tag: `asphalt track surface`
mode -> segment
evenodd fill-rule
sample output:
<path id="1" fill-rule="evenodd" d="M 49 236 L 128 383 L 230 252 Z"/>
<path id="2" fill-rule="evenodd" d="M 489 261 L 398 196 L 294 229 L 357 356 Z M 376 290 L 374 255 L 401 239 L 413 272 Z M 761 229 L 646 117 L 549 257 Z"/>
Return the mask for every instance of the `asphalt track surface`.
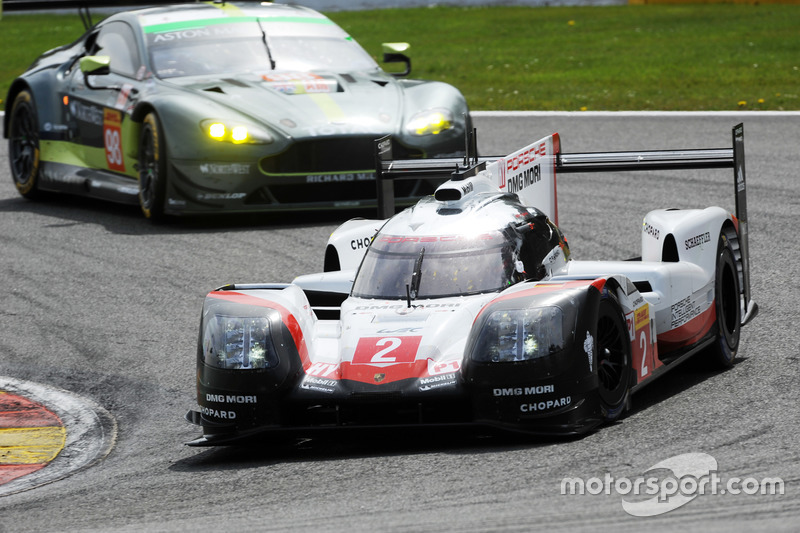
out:
<path id="1" fill-rule="evenodd" d="M 633 398 L 633 410 L 619 423 L 574 440 L 518 439 L 476 436 L 392 435 L 305 443 L 301 446 L 200 449 L 183 446 L 200 433 L 181 418 L 194 404 L 194 353 L 200 308 L 205 292 L 227 282 L 290 281 L 294 275 L 321 270 L 323 243 L 346 214 L 315 213 L 296 216 L 216 218 L 153 226 L 143 219 L 138 209 L 66 197 L 34 204 L 17 196 L 8 173 L 7 146 L 0 147 L 0 275 L 5 289 L 0 315 L 0 375 L 80 395 L 110 413 L 117 425 L 116 442 L 107 457 L 62 479 L 0 498 L 0 532 L 69 531 L 446 531 L 615 530 L 796 531 L 800 523 L 798 406 L 800 402 L 798 311 L 800 268 L 796 228 L 800 207 L 799 156 L 800 118 L 770 115 L 712 116 L 569 115 L 476 117 L 481 153 L 502 155 L 554 131 L 560 132 L 564 152 L 730 146 L 731 126 L 744 120 L 745 130 L 753 294 L 762 312 L 744 332 L 737 364 L 726 372 L 710 372 L 696 362 L 675 370 Z M 558 182 L 560 221 L 576 259 L 624 259 L 638 255 L 642 216 L 651 208 L 721 206 L 733 211 L 733 185 L 730 170 L 563 176 Z M 782 479 L 784 495 L 705 494 L 672 511 L 644 519 L 624 512 L 621 493 L 561 495 L 564 478 L 641 478 L 655 464 L 687 453 L 704 453 L 716 459 L 720 478 Z"/>

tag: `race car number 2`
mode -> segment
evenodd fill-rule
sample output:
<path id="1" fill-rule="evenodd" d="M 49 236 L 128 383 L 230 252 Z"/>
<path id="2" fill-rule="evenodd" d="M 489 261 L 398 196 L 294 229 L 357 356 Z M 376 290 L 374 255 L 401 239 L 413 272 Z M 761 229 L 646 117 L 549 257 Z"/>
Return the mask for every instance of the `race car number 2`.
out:
<path id="1" fill-rule="evenodd" d="M 412 363 L 415 361 L 417 352 L 422 338 L 421 336 L 404 336 L 400 337 L 366 337 L 359 339 L 353 358 L 353 364 L 370 364 L 387 363 L 391 364 L 404 363 Z"/>
<path id="2" fill-rule="evenodd" d="M 108 168 L 115 171 L 124 172 L 125 168 L 122 152 L 121 135 L 121 126 L 122 118 L 120 112 L 112 109 L 106 109 L 104 113 L 103 130 L 105 151 Z"/>

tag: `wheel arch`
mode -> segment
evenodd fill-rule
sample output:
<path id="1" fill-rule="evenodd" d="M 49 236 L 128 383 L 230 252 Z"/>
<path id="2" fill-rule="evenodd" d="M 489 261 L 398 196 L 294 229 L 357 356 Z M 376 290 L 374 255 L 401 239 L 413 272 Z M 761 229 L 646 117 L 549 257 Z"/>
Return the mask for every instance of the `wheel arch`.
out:
<path id="1" fill-rule="evenodd" d="M 10 106 L 12 106 L 15 99 L 23 90 L 27 90 L 32 93 L 36 100 L 36 95 L 34 90 L 30 84 L 23 78 L 17 78 L 12 83 L 7 94 L 6 103 L 7 107 L 3 120 L 3 135 L 6 140 L 9 136 L 9 129 L 11 114 L 11 110 Z M 39 115 L 37 112 L 37 122 L 39 119 Z"/>

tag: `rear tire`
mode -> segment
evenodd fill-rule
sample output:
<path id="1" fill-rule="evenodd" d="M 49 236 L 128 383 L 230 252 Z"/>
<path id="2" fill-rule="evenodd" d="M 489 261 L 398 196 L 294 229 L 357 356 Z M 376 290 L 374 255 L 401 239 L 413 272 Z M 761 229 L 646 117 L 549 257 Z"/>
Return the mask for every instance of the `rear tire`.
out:
<path id="1" fill-rule="evenodd" d="M 717 338 L 710 353 L 712 362 L 716 367 L 728 368 L 732 366 L 738 350 L 740 334 L 741 312 L 739 278 L 731 244 L 725 234 L 721 234 L 719 240 L 717 262 L 715 277 L 715 307 L 716 321 L 715 325 Z"/>
<path id="2" fill-rule="evenodd" d="M 164 208 L 166 193 L 166 181 L 167 177 L 166 164 L 166 151 L 163 139 L 162 130 L 156 114 L 152 112 L 145 116 L 140 134 L 139 151 L 139 198 L 141 209 L 145 217 L 155 222 L 164 221 Z"/>
<path id="3" fill-rule="evenodd" d="M 619 419 L 625 410 L 628 402 L 631 371 L 631 347 L 628 330 L 619 305 L 614 295 L 610 293 L 600 301 L 598 312 L 595 347 L 597 356 L 598 390 L 604 419 L 609 422 Z"/>
<path id="4" fill-rule="evenodd" d="M 23 89 L 15 98 L 11 107 L 9 125 L 9 156 L 12 178 L 19 194 L 28 199 L 35 199 L 40 198 L 42 194 L 38 187 L 40 162 L 40 144 L 37 115 L 32 93 Z"/>

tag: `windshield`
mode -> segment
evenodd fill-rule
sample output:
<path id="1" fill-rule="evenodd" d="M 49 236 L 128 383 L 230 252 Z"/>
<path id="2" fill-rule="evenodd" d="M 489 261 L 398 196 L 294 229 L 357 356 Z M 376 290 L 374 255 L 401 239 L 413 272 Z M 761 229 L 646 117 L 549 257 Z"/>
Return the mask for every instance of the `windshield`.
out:
<path id="1" fill-rule="evenodd" d="M 264 73 L 272 70 L 293 71 L 331 70 L 338 71 L 369 70 L 379 68 L 370 56 L 354 41 L 341 36 L 321 35 L 271 35 L 269 26 L 265 36 L 259 23 L 253 20 L 225 24 L 217 23 L 205 25 L 199 22 L 196 28 L 179 29 L 169 26 L 160 31 L 158 26 L 145 27 L 145 31 L 153 69 L 158 78 L 205 75 L 220 75 L 249 72 Z"/>
<path id="2" fill-rule="evenodd" d="M 343 72 L 350 71 L 360 71 L 378 69 L 377 65 L 367 53 L 354 41 L 340 38 L 320 37 L 271 37 L 269 40 L 270 50 L 275 61 L 276 69 L 305 71 L 316 70 L 330 70 Z"/>
<path id="3" fill-rule="evenodd" d="M 414 298 L 435 298 L 500 291 L 513 283 L 516 261 L 515 247 L 499 231 L 472 237 L 459 235 L 443 236 L 399 236 L 378 234 L 368 249 L 353 286 L 353 296 L 362 298 L 407 299 L 407 289 L 416 288 Z"/>

